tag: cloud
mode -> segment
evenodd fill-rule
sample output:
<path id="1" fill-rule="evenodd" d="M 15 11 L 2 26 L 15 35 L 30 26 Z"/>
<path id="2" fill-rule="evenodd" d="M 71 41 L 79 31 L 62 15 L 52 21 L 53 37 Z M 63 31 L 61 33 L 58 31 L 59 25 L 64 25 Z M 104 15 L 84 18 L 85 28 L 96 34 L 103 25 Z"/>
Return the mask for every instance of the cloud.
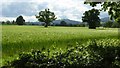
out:
<path id="1" fill-rule="evenodd" d="M 109 16 L 107 12 L 101 11 L 100 16 L 100 18 L 108 17 Z"/>
<path id="2" fill-rule="evenodd" d="M 49 7 L 47 2 L 42 2 L 44 3 L 39 3 L 37 7 L 39 9 L 37 10 L 42 10 Z"/>
<path id="3" fill-rule="evenodd" d="M 36 20 L 35 15 L 39 13 L 39 11 L 44 10 L 46 8 L 48 8 L 55 13 L 58 19 L 62 19 L 67 18 L 73 20 L 81 21 L 82 16 L 84 12 L 91 9 L 93 7 L 88 6 L 90 5 L 85 5 L 83 0 L 28 0 L 30 1 L 26 0 L 19 0 L 21 1 L 15 0 L 10 0 L 8 3 L 7 0 L 5 0 L 2 5 L 2 11 L 1 10 L 0 12 L 2 12 L 2 15 L 4 18 L 15 18 L 20 15 L 23 15 L 26 20 L 29 21 L 37 21 L 37 18 Z M 103 17 L 107 14 L 103 12 L 101 13 L 104 13 L 99 16 L 102 17 Z M 100 8 L 100 6 L 97 6 L 97 8 Z"/>
<path id="4" fill-rule="evenodd" d="M 26 22 L 35 21 L 36 21 L 38 20 L 34 17 L 36 16 L 26 16 L 22 15 Z M 17 17 L 0 17 L 0 21 L 5 21 L 10 20 L 8 21 L 13 21 L 14 20 L 15 22 Z"/>
<path id="5" fill-rule="evenodd" d="M 2 12 L 2 16 L 7 17 L 15 17 L 22 14 L 28 16 L 36 15 L 35 14 L 37 10 L 36 5 L 36 4 L 32 2 L 27 3 L 29 2 L 12 2 L 11 4 L 4 6 L 3 5 Z"/>

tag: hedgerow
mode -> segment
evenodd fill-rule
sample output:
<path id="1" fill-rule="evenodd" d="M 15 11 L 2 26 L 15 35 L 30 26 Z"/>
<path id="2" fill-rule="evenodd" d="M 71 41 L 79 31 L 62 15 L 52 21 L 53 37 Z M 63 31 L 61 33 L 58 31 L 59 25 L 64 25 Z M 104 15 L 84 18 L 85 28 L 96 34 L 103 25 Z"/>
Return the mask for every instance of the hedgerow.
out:
<path id="1" fill-rule="evenodd" d="M 60 51 L 54 50 L 54 52 L 49 49 L 43 48 L 40 50 L 33 50 L 30 52 L 25 52 L 18 55 L 20 56 L 16 59 L 10 62 L 6 62 L 8 63 L 1 68 L 120 68 L 120 43 L 118 39 L 106 39 L 102 40 L 92 40 L 87 42 L 89 43 L 85 44 L 78 44 L 77 42 L 76 46 L 72 47 L 67 47 L 66 50 L 67 51 L 59 50 Z M 56 49 L 55 46 L 54 49 Z"/>

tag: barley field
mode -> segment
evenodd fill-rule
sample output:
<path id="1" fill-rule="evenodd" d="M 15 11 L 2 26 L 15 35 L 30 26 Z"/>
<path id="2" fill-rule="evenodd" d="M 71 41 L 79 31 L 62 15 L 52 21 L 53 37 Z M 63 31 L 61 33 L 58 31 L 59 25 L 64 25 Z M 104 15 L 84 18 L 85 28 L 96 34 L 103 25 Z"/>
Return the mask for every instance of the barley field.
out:
<path id="1" fill-rule="evenodd" d="M 25 26 L 9 25 L 3 25 L 2 28 L 2 61 L 9 60 L 18 54 L 22 52 L 27 52 L 31 50 L 32 49 L 40 49 L 44 47 L 45 48 L 51 48 L 55 46 L 55 47 L 60 48 L 64 50 L 67 46 L 72 46 L 76 45 L 76 43 L 82 44 L 87 43 L 87 41 L 94 39 L 98 40 L 105 39 L 113 39 L 113 43 L 115 38 L 116 40 L 118 37 L 118 29 L 116 28 L 101 28 L 93 29 L 89 29 L 86 27 L 57 27 L 51 26 L 47 28 L 45 28 L 42 26 Z"/>

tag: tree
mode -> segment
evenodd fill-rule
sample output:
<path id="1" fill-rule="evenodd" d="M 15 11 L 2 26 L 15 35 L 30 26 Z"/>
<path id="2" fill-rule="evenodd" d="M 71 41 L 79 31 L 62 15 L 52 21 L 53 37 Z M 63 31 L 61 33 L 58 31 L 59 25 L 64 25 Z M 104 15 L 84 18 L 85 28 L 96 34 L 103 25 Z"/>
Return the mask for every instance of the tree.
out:
<path id="1" fill-rule="evenodd" d="M 107 21 L 109 22 L 104 23 L 104 27 L 107 27 L 111 28 L 113 24 L 113 22 L 111 21 Z"/>
<path id="2" fill-rule="evenodd" d="M 84 4 L 90 4 L 90 6 L 94 7 L 98 4 L 101 4 L 101 2 L 91 2 L 85 1 Z"/>
<path id="3" fill-rule="evenodd" d="M 49 9 L 45 9 L 45 11 L 40 11 L 38 17 L 36 14 L 36 19 L 37 17 L 38 21 L 43 22 L 45 22 L 45 27 L 48 27 L 49 24 L 56 19 L 54 12 L 51 12 Z"/>
<path id="4" fill-rule="evenodd" d="M 120 24 L 120 1 L 116 2 L 108 0 L 106 1 L 108 2 L 89 2 L 85 1 L 84 4 L 91 4 L 89 5 L 93 7 L 97 5 L 97 4 L 101 4 L 101 8 L 102 6 L 101 10 L 108 11 L 108 13 L 110 16 L 111 21 L 113 19 Z"/>
<path id="5" fill-rule="evenodd" d="M 84 15 L 82 18 L 83 22 L 87 22 L 89 26 L 89 29 L 96 29 L 98 23 L 100 23 L 100 20 L 98 16 L 100 14 L 99 10 L 93 8 L 92 10 L 86 11 L 84 11 L 86 12 L 82 14 Z"/>
<path id="6" fill-rule="evenodd" d="M 7 19 L 6 24 L 10 24 L 12 23 L 8 20 Z"/>
<path id="7" fill-rule="evenodd" d="M 60 24 L 62 26 L 66 26 L 68 24 L 64 21 L 61 21 Z"/>
<path id="8" fill-rule="evenodd" d="M 13 19 L 12 24 L 16 24 L 16 23 Z"/>
<path id="9" fill-rule="evenodd" d="M 102 10 L 107 11 L 108 9 L 108 13 L 110 16 L 111 21 L 113 18 L 114 18 L 116 22 L 120 21 L 119 19 L 120 17 L 120 1 L 116 2 L 111 2 L 113 1 L 109 2 L 104 2 L 102 6 Z"/>
<path id="10" fill-rule="evenodd" d="M 120 28 L 120 24 L 116 22 L 114 22 L 111 27 L 114 28 Z"/>
<path id="11" fill-rule="evenodd" d="M 17 25 L 24 25 L 25 23 L 25 21 L 22 16 L 18 16 L 20 17 L 17 17 L 16 22 Z"/>
<path id="12" fill-rule="evenodd" d="M 6 22 L 4 21 L 2 21 L 2 24 L 6 24 Z"/>

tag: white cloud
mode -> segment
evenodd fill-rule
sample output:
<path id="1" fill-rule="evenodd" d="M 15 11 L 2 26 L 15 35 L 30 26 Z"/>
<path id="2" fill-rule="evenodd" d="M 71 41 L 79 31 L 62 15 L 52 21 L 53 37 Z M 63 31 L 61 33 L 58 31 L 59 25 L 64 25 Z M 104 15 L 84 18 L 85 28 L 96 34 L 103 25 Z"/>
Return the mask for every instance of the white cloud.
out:
<path id="1" fill-rule="evenodd" d="M 8 21 L 13 21 L 14 20 L 15 22 L 17 17 L 0 17 L 0 21 L 5 21 L 10 20 Z M 22 15 L 26 22 L 27 21 L 37 21 L 35 17 L 36 16 L 26 16 Z"/>
<path id="2" fill-rule="evenodd" d="M 0 17 L 0 21 L 9 21 L 7 20 L 12 21 L 16 19 L 13 17 Z"/>
<path id="3" fill-rule="evenodd" d="M 36 17 L 34 16 L 23 16 L 23 18 L 27 21 L 37 21 Z"/>
<path id="4" fill-rule="evenodd" d="M 5 6 L 2 6 L 3 10 L 2 9 L 3 14 L 2 12 L 3 17 L 1 17 L 6 19 L 7 18 L 12 19 L 10 18 L 14 19 L 13 18 L 15 19 L 18 15 L 23 15 L 23 17 L 24 17 L 26 21 L 37 21 L 37 20 L 34 15 L 38 14 L 38 12 L 45 9 L 46 8 L 48 8 L 55 13 L 58 19 L 68 18 L 69 19 L 74 20 L 81 21 L 82 16 L 84 12 L 91 9 L 93 7 L 88 6 L 90 5 L 85 5 L 83 0 L 28 0 L 30 1 L 26 0 L 8 0 L 10 1 L 4 0 L 3 5 Z M 105 13 L 101 15 L 101 16 L 105 17 L 103 16 L 107 13 Z M 100 4 L 99 6 L 96 7 L 99 8 L 100 8 Z"/>

